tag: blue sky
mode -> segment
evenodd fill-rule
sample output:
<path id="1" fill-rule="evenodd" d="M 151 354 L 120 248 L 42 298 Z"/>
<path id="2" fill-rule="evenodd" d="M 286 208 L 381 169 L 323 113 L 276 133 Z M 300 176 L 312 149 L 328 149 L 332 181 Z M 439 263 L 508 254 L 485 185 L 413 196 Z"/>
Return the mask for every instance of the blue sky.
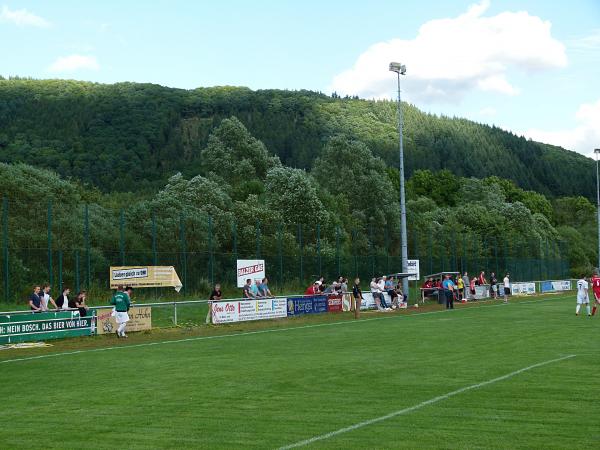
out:
<path id="1" fill-rule="evenodd" d="M 542 141 L 555 143 L 586 154 L 600 145 L 600 0 L 573 0 L 569 2 L 492 0 L 468 1 L 269 1 L 247 2 L 222 0 L 218 2 L 160 1 L 0 1 L 0 75 L 31 76 L 37 78 L 69 78 L 109 83 L 121 81 L 151 82 L 181 88 L 220 85 L 238 85 L 253 88 L 307 89 L 377 98 L 395 96 L 395 79 L 387 70 L 387 63 L 393 59 L 407 64 L 408 74 L 402 81 L 404 98 L 424 110 L 494 124 Z"/>

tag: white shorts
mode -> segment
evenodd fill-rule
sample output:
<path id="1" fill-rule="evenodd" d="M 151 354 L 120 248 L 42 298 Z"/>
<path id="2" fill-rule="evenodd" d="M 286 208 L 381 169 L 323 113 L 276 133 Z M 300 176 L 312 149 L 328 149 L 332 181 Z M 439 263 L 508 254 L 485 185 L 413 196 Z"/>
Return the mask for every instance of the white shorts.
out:
<path id="1" fill-rule="evenodd" d="M 116 312 L 116 322 L 119 324 L 121 324 L 129 321 L 130 320 L 129 316 L 127 312 Z"/>
<path id="2" fill-rule="evenodd" d="M 577 300 L 577 304 L 589 304 L 589 298 L 582 298 L 578 297 Z"/>

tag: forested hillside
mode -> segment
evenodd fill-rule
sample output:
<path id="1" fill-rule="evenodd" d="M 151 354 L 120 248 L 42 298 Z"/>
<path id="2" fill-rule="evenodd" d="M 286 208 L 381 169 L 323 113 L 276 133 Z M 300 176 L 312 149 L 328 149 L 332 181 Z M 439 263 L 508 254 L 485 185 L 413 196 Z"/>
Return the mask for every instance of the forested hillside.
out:
<path id="1" fill-rule="evenodd" d="M 286 166 L 309 169 L 321 154 L 329 138 L 341 134 L 360 141 L 392 167 L 397 167 L 396 103 L 392 102 L 333 98 L 315 92 L 270 90 L 252 91 L 246 88 L 221 87 L 180 90 L 148 84 L 124 83 L 109 85 L 63 80 L 32 80 L 0 80 L 0 161 L 25 163 L 54 170 L 64 177 L 71 177 L 91 184 L 104 191 L 138 191 L 155 192 L 177 171 L 190 177 L 202 172 L 201 150 L 207 145 L 208 137 L 224 118 L 234 116 Z M 408 177 L 417 169 L 448 169 L 458 176 L 483 178 L 495 175 L 513 180 L 519 187 L 552 196 L 581 195 L 591 198 L 594 193 L 593 162 L 583 156 L 551 146 L 530 141 L 499 129 L 461 119 L 428 115 L 405 103 L 406 163 Z"/>

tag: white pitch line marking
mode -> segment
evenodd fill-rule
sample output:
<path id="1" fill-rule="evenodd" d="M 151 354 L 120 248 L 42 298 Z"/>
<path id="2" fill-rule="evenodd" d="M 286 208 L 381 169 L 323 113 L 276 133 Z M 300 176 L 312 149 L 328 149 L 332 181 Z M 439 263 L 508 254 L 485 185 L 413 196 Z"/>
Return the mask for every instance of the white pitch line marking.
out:
<path id="1" fill-rule="evenodd" d="M 375 317 L 356 321 L 350 320 L 317 324 L 312 324 L 293 327 L 277 328 L 229 334 L 209 336 L 201 336 L 189 338 L 150 342 L 137 344 L 118 346 L 87 349 L 41 355 L 4 360 L 0 360 L 0 364 L 4 364 L 49 358 L 87 353 L 134 348 L 147 347 L 159 345 L 181 343 L 244 336 L 305 329 L 324 327 L 347 324 L 359 324 L 371 321 L 417 317 L 443 313 L 448 313 L 452 311 L 460 312 L 479 309 L 479 307 L 467 307 L 454 310 L 442 310 L 423 312 L 418 312 L 414 314 L 397 316 L 398 315 L 392 315 L 385 317 Z M 514 305 L 533 303 L 541 303 L 551 299 L 545 298 L 545 299 L 515 302 Z M 485 305 L 485 308 L 498 307 L 507 307 L 508 305 L 502 303 L 498 304 Z M 553 300 L 567 298 L 567 296 L 550 298 Z M 490 300 L 485 300 L 478 303 L 488 302 Z"/>
<path id="2" fill-rule="evenodd" d="M 577 355 L 573 354 L 535 364 L 509 373 L 496 378 L 465 387 L 459 389 L 430 399 L 413 406 L 400 410 L 372 419 L 368 420 L 321 435 L 281 447 L 277 450 L 286 450 L 304 446 L 364 427 L 402 415 L 406 414 L 424 407 L 447 399 L 467 391 L 486 386 L 510 378 L 527 371 L 550 364 L 573 358 Z"/>

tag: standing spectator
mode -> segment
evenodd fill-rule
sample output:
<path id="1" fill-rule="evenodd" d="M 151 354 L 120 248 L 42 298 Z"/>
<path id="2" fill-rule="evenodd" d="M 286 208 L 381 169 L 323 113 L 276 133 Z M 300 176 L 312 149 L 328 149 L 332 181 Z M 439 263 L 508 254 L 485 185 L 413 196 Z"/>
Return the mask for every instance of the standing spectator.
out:
<path id="1" fill-rule="evenodd" d="M 511 286 L 510 282 L 509 273 L 506 273 L 506 274 L 503 280 L 504 290 L 504 303 L 508 303 L 508 297 L 511 293 Z"/>
<path id="2" fill-rule="evenodd" d="M 222 298 L 222 293 L 220 284 L 215 284 L 215 285 L 209 297 L 209 300 L 214 301 L 220 301 Z"/>
<path id="3" fill-rule="evenodd" d="M 386 292 L 385 288 L 386 276 L 382 276 L 382 277 L 377 279 L 378 290 L 379 292 L 382 307 L 387 311 L 391 311 L 390 307 L 387 303 L 385 297 L 385 292 Z"/>
<path id="4" fill-rule="evenodd" d="M 348 279 L 346 278 L 342 278 L 342 280 L 340 288 L 341 293 L 344 294 L 348 292 Z"/>
<path id="5" fill-rule="evenodd" d="M 273 297 L 273 296 L 268 286 L 268 279 L 264 278 L 258 287 L 259 293 L 262 297 Z"/>
<path id="6" fill-rule="evenodd" d="M 251 298 L 255 298 L 255 295 L 253 294 L 252 287 L 252 281 L 251 279 L 247 279 L 245 284 L 243 288 L 243 297 L 251 299 Z"/>
<path id="7" fill-rule="evenodd" d="M 389 277 L 389 279 L 385 279 L 384 289 L 390 296 L 392 304 L 392 309 L 397 309 L 395 308 L 399 306 L 398 303 L 398 295 L 396 291 L 396 287 L 394 284 L 394 277 Z"/>
<path id="8" fill-rule="evenodd" d="M 57 298 L 56 303 L 57 307 L 60 309 L 64 310 L 68 310 L 69 308 L 69 298 L 70 290 L 68 287 L 64 287 L 62 294 Z"/>
<path id="9" fill-rule="evenodd" d="M 442 285 L 446 301 L 446 309 L 454 309 L 454 304 L 453 306 L 454 301 L 455 285 L 451 279 L 449 274 L 447 274 L 444 281 Z"/>
<path id="10" fill-rule="evenodd" d="M 360 288 L 360 280 L 361 279 L 357 278 L 354 280 L 354 284 L 352 292 L 355 304 L 354 309 L 355 307 L 355 319 L 359 319 L 360 313 L 361 303 L 363 298 L 362 296 L 362 292 Z"/>
<path id="11" fill-rule="evenodd" d="M 479 276 L 478 279 L 478 283 L 481 287 L 481 285 L 486 285 L 488 284 L 486 279 L 485 276 L 485 271 L 481 271 Z"/>
<path id="12" fill-rule="evenodd" d="M 34 313 L 43 311 L 42 310 L 42 301 L 40 297 L 40 290 L 41 292 L 40 286 L 34 286 L 33 292 L 29 297 L 29 304 L 31 309 Z"/>
<path id="13" fill-rule="evenodd" d="M 464 274 L 462 278 L 463 280 L 464 290 L 465 298 L 469 297 L 468 296 L 467 293 L 467 289 L 471 288 L 470 287 L 470 280 L 467 272 L 464 272 Z"/>
<path id="14" fill-rule="evenodd" d="M 497 296 L 497 281 L 498 281 L 494 272 L 491 272 L 490 277 L 490 297 L 492 298 L 496 298 Z"/>
<path id="15" fill-rule="evenodd" d="M 55 309 L 58 310 L 58 308 L 54 300 L 50 295 L 50 291 L 51 289 L 50 285 L 46 284 L 42 286 L 42 292 L 40 296 L 41 302 L 42 300 L 41 305 L 42 311 L 48 311 L 48 304 L 51 303 L 53 304 Z"/>
<path id="16" fill-rule="evenodd" d="M 461 278 L 460 275 L 457 278 L 457 283 L 458 301 L 462 301 L 464 297 L 465 286 L 462 277 Z"/>
<path id="17" fill-rule="evenodd" d="M 75 306 L 79 311 L 81 317 L 85 317 L 87 315 L 88 307 L 85 302 L 86 302 L 87 292 L 84 290 L 77 294 L 75 301 Z"/>
<path id="18" fill-rule="evenodd" d="M 476 285 L 476 281 L 477 281 L 476 277 L 472 277 L 474 278 L 471 278 L 469 283 L 470 291 L 472 298 L 475 299 L 476 291 L 475 289 Z"/>

